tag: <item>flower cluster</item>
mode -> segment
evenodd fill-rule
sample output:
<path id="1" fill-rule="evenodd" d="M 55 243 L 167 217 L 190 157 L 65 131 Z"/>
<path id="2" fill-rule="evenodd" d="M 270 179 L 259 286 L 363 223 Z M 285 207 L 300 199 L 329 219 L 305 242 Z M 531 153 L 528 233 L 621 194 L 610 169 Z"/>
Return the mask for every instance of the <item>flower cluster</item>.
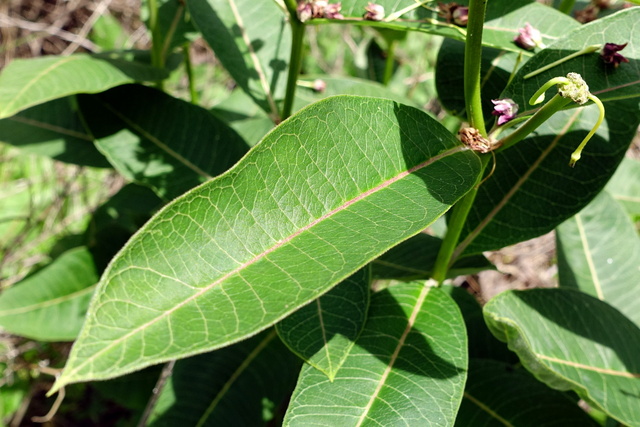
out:
<path id="1" fill-rule="evenodd" d="M 301 22 L 305 22 L 311 19 L 317 18 L 336 19 L 344 19 L 344 16 L 340 13 L 341 9 L 341 3 L 329 3 L 324 0 L 303 0 L 298 3 L 297 12 L 298 17 Z"/>
<path id="2" fill-rule="evenodd" d="M 438 6 L 439 11 L 439 15 L 445 19 L 448 23 L 452 23 L 459 26 L 466 27 L 468 22 L 468 14 L 469 8 L 465 6 L 461 6 L 454 2 L 445 4 L 440 2 Z"/>

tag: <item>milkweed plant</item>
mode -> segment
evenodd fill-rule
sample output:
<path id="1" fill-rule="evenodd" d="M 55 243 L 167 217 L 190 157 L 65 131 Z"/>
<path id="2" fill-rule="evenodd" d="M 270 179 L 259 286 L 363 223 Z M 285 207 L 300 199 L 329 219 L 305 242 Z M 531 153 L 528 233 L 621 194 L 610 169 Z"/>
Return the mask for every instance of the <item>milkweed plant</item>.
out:
<path id="1" fill-rule="evenodd" d="M 640 125 L 640 1 L 590 1 L 473 0 L 454 2 L 395 0 L 329 2 L 318 0 L 147 0 L 143 5 L 152 45 L 148 51 L 114 50 L 13 60 L 0 73 L 0 140 L 23 151 L 119 176 L 121 184 L 90 213 L 73 240 L 58 236 L 46 259 L 0 293 L 0 328 L 47 350 L 38 357 L 9 346 L 0 362 L 5 370 L 0 400 L 15 403 L 3 413 L 8 424 L 34 385 L 48 392 L 49 421 L 90 394 L 121 405 L 120 425 L 193 426 L 449 426 L 640 425 L 640 237 L 640 163 L 625 155 Z M 464 278 L 494 268 L 486 253 L 553 232 L 556 244 L 557 287 L 505 291 L 486 301 L 470 292 Z M 189 46 L 202 37 L 219 60 L 215 73 L 197 74 Z M 206 90 L 225 78 L 233 82 L 206 104 Z M 339 50 L 354 52 L 353 59 L 328 66 Z M 69 352 L 57 344 L 74 342 Z"/>

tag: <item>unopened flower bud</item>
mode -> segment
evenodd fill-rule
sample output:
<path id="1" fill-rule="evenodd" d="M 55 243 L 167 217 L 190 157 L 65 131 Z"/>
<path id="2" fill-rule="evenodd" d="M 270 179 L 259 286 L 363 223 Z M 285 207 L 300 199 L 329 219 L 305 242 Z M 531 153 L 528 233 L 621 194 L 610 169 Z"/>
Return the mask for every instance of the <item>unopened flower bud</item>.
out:
<path id="1" fill-rule="evenodd" d="M 304 23 L 313 18 L 313 8 L 312 4 L 305 1 L 303 2 L 298 3 L 297 10 L 297 15 L 299 20 Z"/>
<path id="2" fill-rule="evenodd" d="M 376 21 L 382 21 L 385 16 L 385 11 L 383 6 L 381 5 L 369 2 L 365 9 L 366 12 L 363 17 L 365 20 Z"/>
<path id="3" fill-rule="evenodd" d="M 344 16 L 340 13 L 341 9 L 341 3 L 340 2 L 336 3 L 328 3 L 324 10 L 324 17 L 328 19 L 344 19 Z"/>
<path id="4" fill-rule="evenodd" d="M 527 22 L 524 27 L 519 29 L 519 35 L 514 38 L 514 42 L 520 47 L 527 50 L 532 50 L 536 47 L 544 48 L 545 46 L 542 40 L 542 37 L 540 31 L 532 26 Z"/>
<path id="5" fill-rule="evenodd" d="M 325 81 L 320 79 L 317 79 L 313 81 L 313 90 L 317 92 L 324 92 L 326 89 L 326 83 Z"/>

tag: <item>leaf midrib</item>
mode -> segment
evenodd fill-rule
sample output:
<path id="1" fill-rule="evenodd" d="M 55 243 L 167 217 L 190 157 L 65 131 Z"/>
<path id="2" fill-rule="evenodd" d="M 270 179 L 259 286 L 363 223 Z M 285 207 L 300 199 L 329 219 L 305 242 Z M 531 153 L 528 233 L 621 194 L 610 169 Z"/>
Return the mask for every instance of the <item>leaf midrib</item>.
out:
<path id="1" fill-rule="evenodd" d="M 14 96 L 13 100 L 6 105 L 4 109 L 0 111 L 0 117 L 5 117 L 6 112 L 11 110 L 11 108 L 30 87 L 39 82 L 42 78 L 53 70 L 72 61 L 78 60 L 84 58 L 84 56 L 77 55 L 79 56 L 71 56 L 67 57 L 55 62 L 51 65 L 43 70 L 39 73 L 30 81 Z"/>
<path id="2" fill-rule="evenodd" d="M 616 370 L 612 369 L 598 367 L 584 364 L 567 360 L 555 358 L 550 356 L 542 355 L 544 354 L 535 353 L 535 356 L 540 359 L 575 368 L 595 372 L 606 375 L 628 378 L 634 378 L 632 379 L 640 378 L 640 373 L 636 373 Z"/>
<path id="3" fill-rule="evenodd" d="M 361 415 L 355 426 L 358 427 L 362 425 L 371 409 L 375 401 L 378 397 L 399 356 L 399 354 L 403 347 L 407 337 L 415 324 L 416 319 L 421 310 L 425 300 L 430 291 L 431 288 L 425 284 L 422 288 L 414 306 L 405 328 L 383 373 L 380 377 L 375 391 L 373 392 L 369 401 L 365 406 Z"/>
<path id="4" fill-rule="evenodd" d="M 48 300 L 38 303 L 16 308 L 12 309 L 4 310 L 0 310 L 0 316 L 7 316 L 26 313 L 32 311 L 56 305 L 61 304 L 74 298 L 80 297 L 87 293 L 93 292 L 93 291 L 97 285 L 97 283 L 88 287 L 72 293 L 56 298 Z"/>
<path id="5" fill-rule="evenodd" d="M 158 322 L 187 304 L 195 300 L 226 280 L 261 260 L 271 253 L 282 247 L 301 234 L 359 201 L 388 187 L 403 178 L 449 156 L 469 150 L 466 146 L 459 145 L 442 152 L 407 170 L 400 172 L 395 176 L 347 201 L 296 231 L 286 238 L 278 242 L 271 247 L 256 255 L 251 259 L 204 287 L 194 294 L 167 310 L 157 317 L 138 327 L 121 337 L 113 340 L 107 345 L 86 359 L 67 374 L 62 376 L 48 393 L 53 393 L 72 380 L 75 373 L 79 371 L 86 365 L 91 363 L 96 358 L 132 336 Z M 108 281 L 111 267 L 104 274 L 104 281 Z"/>

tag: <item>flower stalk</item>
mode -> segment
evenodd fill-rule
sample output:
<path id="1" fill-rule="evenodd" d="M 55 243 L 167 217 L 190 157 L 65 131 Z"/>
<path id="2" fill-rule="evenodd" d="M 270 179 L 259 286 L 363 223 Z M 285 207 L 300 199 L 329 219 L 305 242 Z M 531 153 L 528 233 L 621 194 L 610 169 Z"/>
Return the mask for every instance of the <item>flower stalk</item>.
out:
<path id="1" fill-rule="evenodd" d="M 551 117 L 556 112 L 563 109 L 572 102 L 582 105 L 591 100 L 599 109 L 599 117 L 591 130 L 572 154 L 570 160 L 569 164 L 572 168 L 580 158 L 583 149 L 587 143 L 595 133 L 603 121 L 605 116 L 604 104 L 594 95 L 590 93 L 588 86 L 579 74 L 575 73 L 570 73 L 565 77 L 556 77 L 551 79 L 535 92 L 528 102 L 533 106 L 544 101 L 545 97 L 545 92 L 554 85 L 558 87 L 558 93 L 542 107 L 521 126 L 515 131 L 503 139 L 498 141 L 496 145 L 500 146 L 500 150 L 506 149 L 525 138 Z"/>

